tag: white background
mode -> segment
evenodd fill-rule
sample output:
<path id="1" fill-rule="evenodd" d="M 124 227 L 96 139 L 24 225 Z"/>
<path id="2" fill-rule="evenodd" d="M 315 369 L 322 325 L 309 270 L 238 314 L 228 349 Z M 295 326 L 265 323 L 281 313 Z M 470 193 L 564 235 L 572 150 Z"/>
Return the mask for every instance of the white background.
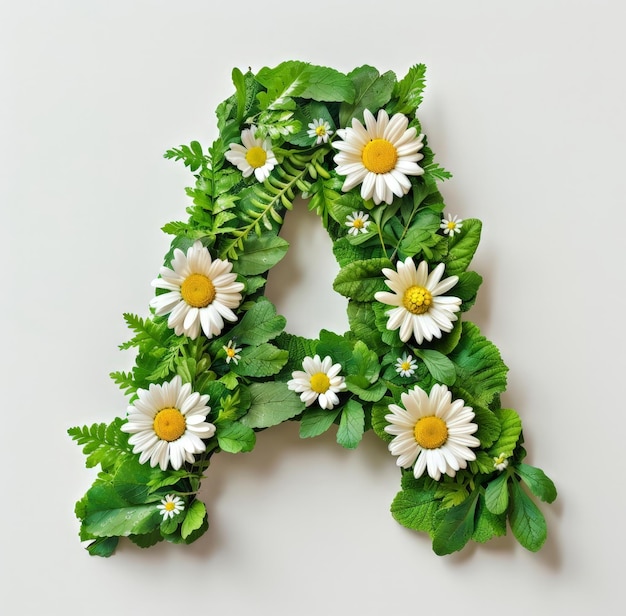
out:
<path id="1" fill-rule="evenodd" d="M 0 1 L 0 196 L 3 261 L 1 286 L 2 364 L 0 594 L 9 614 L 183 614 L 187 613 L 287 615 L 411 613 L 519 615 L 620 613 L 614 602 L 624 595 L 619 565 L 624 553 L 624 360 L 623 295 L 625 94 L 623 26 L 626 10 L 609 1 L 439 2 L 417 0 L 178 2 L 135 0 Z M 294 423 L 262 432 L 252 454 L 217 456 L 201 491 L 212 521 L 209 533 L 192 546 L 159 545 L 144 551 L 126 542 L 109 560 L 91 557 L 81 548 L 72 506 L 90 486 L 95 472 L 84 469 L 84 456 L 64 432 L 71 426 L 111 420 L 125 412 L 126 400 L 107 373 L 132 367 L 133 353 L 116 348 L 129 337 L 121 313 L 147 314 L 151 286 L 170 238 L 159 231 L 163 223 L 186 218 L 186 187 L 194 181 L 184 166 L 162 159 L 165 149 L 196 139 L 207 145 L 217 136 L 214 108 L 232 93 L 231 68 L 255 70 L 297 58 L 346 71 L 366 63 L 402 77 L 413 63 L 428 64 L 428 89 L 419 115 L 439 162 L 455 174 L 442 188 L 449 212 L 483 220 L 483 238 L 473 266 L 485 279 L 476 305 L 468 316 L 499 347 L 511 373 L 503 402 L 522 414 L 530 463 L 541 467 L 556 481 L 560 498 L 551 506 L 542 505 L 550 535 L 539 554 L 528 553 L 509 536 L 441 559 L 432 553 L 428 537 L 404 529 L 392 519 L 388 508 L 399 487 L 399 473 L 382 442 L 370 433 L 355 452 L 339 449 L 332 434 L 300 442 Z M 322 327 L 344 330 L 344 302 L 330 287 L 337 270 L 321 225 L 301 205 L 288 221 L 296 245 L 272 275 L 270 291 L 294 332 L 313 335 Z"/>

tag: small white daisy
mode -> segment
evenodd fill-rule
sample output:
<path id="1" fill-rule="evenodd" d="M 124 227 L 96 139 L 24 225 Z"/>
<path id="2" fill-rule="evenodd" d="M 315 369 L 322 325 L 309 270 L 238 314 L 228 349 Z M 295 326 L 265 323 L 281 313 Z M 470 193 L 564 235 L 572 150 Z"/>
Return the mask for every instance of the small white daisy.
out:
<path id="1" fill-rule="evenodd" d="M 180 513 L 184 510 L 184 501 L 179 496 L 171 495 L 165 495 L 165 497 L 157 507 L 164 520 L 171 518 Z"/>
<path id="2" fill-rule="evenodd" d="M 158 316 L 169 314 L 168 325 L 178 335 L 185 335 L 192 339 L 196 339 L 202 330 L 208 338 L 219 335 L 224 327 L 224 319 L 231 322 L 237 321 L 237 317 L 232 310 L 240 305 L 242 298 L 243 283 L 236 282 L 236 274 L 231 273 L 232 265 L 229 261 L 212 258 L 208 250 L 199 240 L 185 254 L 179 249 L 175 249 L 171 269 L 163 266 L 160 271 L 160 277 L 152 281 L 152 286 L 169 291 L 153 298 L 150 303 Z"/>
<path id="3" fill-rule="evenodd" d="M 364 112 L 365 127 L 356 117 L 352 121 L 352 126 L 336 132 L 342 140 L 334 141 L 334 147 L 340 151 L 334 158 L 337 174 L 346 176 L 342 189 L 345 193 L 361 183 L 361 196 L 364 200 L 371 199 L 378 205 L 382 202 L 391 204 L 394 196 L 401 197 L 409 192 L 411 184 L 407 176 L 421 176 L 425 171 L 416 163 L 424 157 L 419 151 L 423 146 L 423 135 L 418 135 L 414 127 L 408 128 L 408 118 L 402 114 L 394 114 L 391 119 L 383 109 L 379 110 L 376 119 L 367 108 Z"/>
<path id="4" fill-rule="evenodd" d="M 460 233 L 462 227 L 463 219 L 458 218 L 455 214 L 453 218 L 451 214 L 447 214 L 447 220 L 444 216 L 441 223 L 440 227 L 445 232 L 443 233 L 452 237 L 456 234 Z"/>
<path id="5" fill-rule="evenodd" d="M 367 214 L 362 211 L 354 211 L 352 214 L 347 216 L 345 225 L 350 227 L 348 233 L 355 236 L 359 234 L 359 232 L 363 233 L 367 233 L 367 228 L 371 221 L 369 221 L 369 214 Z"/>
<path id="6" fill-rule="evenodd" d="M 185 462 L 194 463 L 194 454 L 205 452 L 206 446 L 202 439 L 212 438 L 216 430 L 214 425 L 205 421 L 206 417 L 211 409 L 207 404 L 209 396 L 193 392 L 189 383 L 183 385 L 181 377 L 177 375 L 174 379 L 161 385 L 151 384 L 148 390 L 137 389 L 138 398 L 128 409 L 128 422 L 122 425 L 121 430 L 132 435 L 128 441 L 133 447 L 133 452 L 140 455 L 139 461 L 142 465 L 148 461 L 153 468 L 158 464 L 164 472 L 169 464 L 177 471 Z"/>
<path id="7" fill-rule="evenodd" d="M 412 376 L 415 372 L 417 368 L 417 362 L 413 359 L 411 355 L 407 355 L 405 352 L 402 357 L 398 357 L 395 366 L 397 371 L 401 377 L 407 377 Z"/>
<path id="8" fill-rule="evenodd" d="M 419 345 L 425 340 L 430 341 L 434 338 L 441 338 L 441 332 L 450 332 L 457 317 L 455 313 L 460 310 L 461 300 L 455 297 L 441 295 L 457 284 L 458 276 L 452 276 L 441 280 L 445 266 L 441 262 L 429 275 L 427 261 L 422 261 L 417 268 L 411 257 L 407 257 L 404 262 L 397 262 L 397 272 L 386 267 L 382 270 L 387 279 L 385 283 L 393 292 L 375 292 L 375 299 L 381 302 L 396 307 L 386 312 L 388 316 L 387 329 L 391 330 L 400 329 L 399 335 L 403 342 L 407 342 L 412 334 Z"/>
<path id="9" fill-rule="evenodd" d="M 304 371 L 292 371 L 292 378 L 288 383 L 289 389 L 301 394 L 300 397 L 307 407 L 317 400 L 321 408 L 330 410 L 339 403 L 338 393 L 344 390 L 346 386 L 344 377 L 339 375 L 341 368 L 340 363 L 332 364 L 331 356 L 326 356 L 322 362 L 318 354 L 312 358 L 307 356 L 303 361 Z"/>
<path id="10" fill-rule="evenodd" d="M 308 124 L 308 128 L 307 135 L 312 138 L 316 138 L 316 145 L 328 142 L 329 136 L 333 134 L 333 132 L 330 128 L 329 122 L 321 118 L 319 118 Z"/>
<path id="11" fill-rule="evenodd" d="M 232 360 L 236 366 L 241 358 L 239 354 L 242 349 L 235 346 L 233 340 L 229 340 L 228 345 L 223 346 L 223 350 L 225 351 L 226 355 L 226 363 L 229 364 Z"/>
<path id="12" fill-rule="evenodd" d="M 494 464 L 494 468 L 499 471 L 503 471 L 507 468 L 509 463 L 507 459 L 511 456 L 510 452 L 501 452 L 498 456 L 493 458 Z"/>
<path id="13" fill-rule="evenodd" d="M 445 385 L 435 384 L 429 395 L 418 386 L 400 396 L 405 409 L 395 404 L 389 405 L 390 414 L 384 417 L 391 424 L 383 428 L 386 432 L 395 436 L 387 447 L 393 455 L 398 456 L 397 465 L 403 468 L 414 467 L 413 473 L 415 478 L 420 478 L 426 470 L 431 478 L 439 480 L 444 473 L 454 478 L 457 471 L 467 467 L 467 462 L 476 459 L 476 454 L 469 448 L 480 446 L 480 441 L 472 435 L 479 427 L 473 422 L 474 414 L 473 409 L 464 405 L 464 401 L 460 399 L 452 401 L 451 394 Z"/>
<path id="14" fill-rule="evenodd" d="M 271 148 L 271 139 L 268 138 L 264 139 L 255 137 L 256 129 L 256 125 L 251 125 L 249 129 L 244 129 L 241 134 L 241 138 L 242 144 L 232 143 L 229 146 L 229 151 L 225 153 L 225 158 L 239 169 L 245 178 L 249 177 L 253 172 L 258 182 L 262 182 L 268 178 L 272 170 L 277 164 L 277 160 Z"/>

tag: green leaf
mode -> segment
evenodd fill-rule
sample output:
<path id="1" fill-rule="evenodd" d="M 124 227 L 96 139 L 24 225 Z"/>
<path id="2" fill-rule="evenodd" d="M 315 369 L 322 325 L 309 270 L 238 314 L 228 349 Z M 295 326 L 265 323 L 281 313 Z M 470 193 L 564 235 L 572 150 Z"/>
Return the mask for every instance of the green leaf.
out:
<path id="1" fill-rule="evenodd" d="M 336 408 L 331 410 L 318 408 L 313 408 L 304 412 L 302 418 L 299 431 L 300 438 L 310 438 L 318 436 L 327 431 L 331 426 L 340 412 L 341 408 Z"/>
<path id="2" fill-rule="evenodd" d="M 544 502 L 551 503 L 557 498 L 557 491 L 555 486 L 551 479 L 549 479 L 541 469 L 522 463 L 515 465 L 515 471 L 528 487 L 534 495 Z"/>
<path id="3" fill-rule="evenodd" d="M 339 363 L 345 367 L 352 358 L 352 343 L 345 337 L 326 330 L 320 330 L 320 342 L 317 344 L 316 351 L 322 360 L 327 356 L 331 357 L 333 363 Z"/>
<path id="4" fill-rule="evenodd" d="M 384 442 L 389 443 L 394 437 L 390 434 L 384 431 L 384 428 L 389 424 L 385 419 L 386 415 L 390 414 L 389 405 L 394 403 L 393 398 L 386 396 L 372 406 L 372 428 L 378 437 L 382 439 Z"/>
<path id="5" fill-rule="evenodd" d="M 522 423 L 518 414 L 513 409 L 497 409 L 494 413 L 501 425 L 501 429 L 499 437 L 491 446 L 488 453 L 491 457 L 496 457 L 503 453 L 512 454 L 521 434 L 522 428 Z"/>
<path id="6" fill-rule="evenodd" d="M 361 400 L 369 402 L 377 402 L 384 396 L 387 391 L 387 386 L 384 381 L 378 380 L 369 387 L 367 382 L 363 383 L 364 378 L 349 374 L 345 380 L 347 390 L 357 395 Z"/>
<path id="7" fill-rule="evenodd" d="M 391 267 L 391 262 L 385 258 L 375 258 L 373 259 L 361 260 L 350 263 L 342 268 L 335 279 L 333 287 L 339 294 L 357 301 L 370 302 L 374 300 L 374 296 L 377 291 L 382 291 L 387 288 L 385 284 L 382 269 L 386 267 Z"/>
<path id="8" fill-rule="evenodd" d="M 274 375 L 278 373 L 288 360 L 288 352 L 280 349 L 269 343 L 264 343 L 256 346 L 245 347 L 241 352 L 241 357 L 237 365 L 232 367 L 232 371 L 241 376 L 258 377 L 262 377 Z"/>
<path id="9" fill-rule="evenodd" d="M 348 301 L 347 314 L 350 326 L 350 330 L 355 339 L 360 340 L 370 349 L 378 354 L 382 354 L 386 349 L 386 345 L 384 345 L 375 324 L 375 315 L 371 302 L 358 302 L 352 300 Z"/>
<path id="10" fill-rule="evenodd" d="M 461 309 L 464 312 L 468 311 L 475 302 L 478 290 L 483 280 L 479 274 L 473 271 L 465 271 L 458 275 L 459 279 L 455 286 L 451 289 L 450 294 L 462 300 Z"/>
<path id="11" fill-rule="evenodd" d="M 475 512 L 477 503 L 478 491 L 475 491 L 461 504 L 446 510 L 436 528 L 433 537 L 433 549 L 436 554 L 441 555 L 449 554 L 455 551 L 461 550 L 473 535 L 475 524 Z"/>
<path id="12" fill-rule="evenodd" d="M 414 349 L 416 356 L 422 360 L 435 380 L 450 386 L 454 384 L 457 376 L 454 364 L 449 358 L 437 351 L 429 349 Z"/>
<path id="13" fill-rule="evenodd" d="M 121 431 L 121 427 L 126 421 L 116 417 L 111 424 L 100 423 L 82 427 L 75 427 L 68 429 L 68 433 L 79 445 L 83 445 L 83 453 L 87 456 L 86 467 L 90 468 L 100 464 L 103 469 L 108 469 L 119 465 L 132 454 L 132 447 L 127 444 L 130 435 Z"/>
<path id="14" fill-rule="evenodd" d="M 233 262 L 233 271 L 245 276 L 251 276 L 261 274 L 267 271 L 273 267 L 283 258 L 287 251 L 289 246 L 288 242 L 277 236 L 269 234 L 259 236 L 255 235 L 248 236 L 243 242 L 243 248 L 238 260 Z"/>
<path id="15" fill-rule="evenodd" d="M 472 398 L 470 406 L 477 405 L 488 407 L 495 395 L 503 392 L 506 388 L 506 376 L 508 369 L 502 360 L 499 351 L 496 346 L 481 335 L 477 326 L 470 322 L 464 322 L 461 339 L 455 349 L 449 356 L 456 366 L 457 378 L 455 386 L 463 389 L 470 393 Z"/>
<path id="16" fill-rule="evenodd" d="M 435 489 L 427 490 L 406 489 L 399 492 L 394 499 L 391 505 L 391 512 L 394 519 L 403 526 L 413 530 L 426 532 L 430 533 L 433 528 L 433 518 L 439 506 L 435 498 Z"/>
<path id="17" fill-rule="evenodd" d="M 203 502 L 195 499 L 189 508 L 188 508 L 181 526 L 181 537 L 186 540 L 193 532 L 201 528 L 207 515 L 206 508 Z"/>
<path id="18" fill-rule="evenodd" d="M 466 270 L 472 259 L 478 246 L 480 239 L 482 224 L 480 220 L 476 219 L 464 219 L 461 233 L 454 235 L 449 241 L 449 250 L 448 255 L 445 260 L 446 264 L 446 276 L 457 275 Z"/>
<path id="19" fill-rule="evenodd" d="M 290 419 L 303 410 L 304 404 L 294 392 L 288 389 L 287 384 L 280 382 L 266 382 L 262 383 L 252 383 L 249 388 L 251 399 L 250 411 L 241 419 L 241 423 L 252 428 L 265 428 L 273 426 Z"/>
<path id="20" fill-rule="evenodd" d="M 338 444 L 348 449 L 355 449 L 362 439 L 364 431 L 364 410 L 362 406 L 358 401 L 351 399 L 344 405 L 336 438 Z"/>
<path id="21" fill-rule="evenodd" d="M 353 376 L 361 376 L 369 383 L 373 383 L 378 377 L 380 370 L 380 366 L 376 353 L 367 348 L 366 344 L 358 339 L 354 346 L 352 356 L 347 363 L 346 368 L 347 373 Z"/>
<path id="22" fill-rule="evenodd" d="M 473 406 L 474 416 L 473 423 L 478 424 L 478 431 L 473 435 L 481 441 L 481 447 L 486 448 L 491 446 L 499 436 L 501 431 L 501 425 L 498 419 L 493 412 L 486 408 L 475 405 Z M 466 404 L 469 403 L 464 398 Z"/>
<path id="23" fill-rule="evenodd" d="M 509 485 L 510 505 L 509 503 L 508 517 L 512 532 L 521 545 L 530 551 L 535 552 L 539 550 L 547 538 L 547 528 L 544 516 L 530 498 L 522 489 L 517 481 L 510 481 Z"/>
<path id="24" fill-rule="evenodd" d="M 355 87 L 355 94 L 353 103 L 342 103 L 340 107 L 339 116 L 340 127 L 350 126 L 353 117 L 363 121 L 363 110 L 368 109 L 375 115 L 390 99 L 396 83 L 396 78 L 394 73 L 390 71 L 382 75 L 373 67 L 365 65 L 354 70 L 348 74 Z"/>
<path id="25" fill-rule="evenodd" d="M 300 95 L 302 98 L 313 99 L 326 102 L 346 102 L 350 103 L 354 100 L 355 90 L 352 80 L 347 76 L 334 69 L 326 67 L 312 65 L 308 65 L 304 70 L 306 86 Z"/>
<path id="26" fill-rule="evenodd" d="M 237 341 L 237 344 L 242 344 L 254 346 L 268 341 L 276 337 L 283 331 L 286 324 L 286 319 L 281 315 L 277 315 L 275 306 L 270 301 L 261 296 L 244 315 L 240 322 L 231 329 L 229 333 L 229 337 Z"/>
<path id="27" fill-rule="evenodd" d="M 492 538 L 506 535 L 506 514 L 496 515 L 490 512 L 485 505 L 485 498 L 480 495 L 475 517 L 475 528 L 471 539 L 479 543 L 484 543 Z"/>
<path id="28" fill-rule="evenodd" d="M 507 511 L 509 501 L 509 495 L 507 483 L 509 475 L 506 473 L 502 473 L 493 480 L 489 482 L 485 491 L 485 503 L 488 510 L 494 514 L 501 514 Z"/>
<path id="29" fill-rule="evenodd" d="M 423 64 L 418 64 L 411 67 L 405 77 L 394 86 L 393 97 L 399 99 L 393 102 L 388 110 L 389 114 L 401 113 L 407 115 L 413 114 L 422 101 L 422 95 L 425 85 L 425 78 L 426 66 Z"/>
<path id="30" fill-rule="evenodd" d="M 220 447 L 223 451 L 230 453 L 249 452 L 254 448 L 256 440 L 256 434 L 251 428 L 236 421 L 231 422 L 225 421 L 218 425 L 216 436 Z"/>

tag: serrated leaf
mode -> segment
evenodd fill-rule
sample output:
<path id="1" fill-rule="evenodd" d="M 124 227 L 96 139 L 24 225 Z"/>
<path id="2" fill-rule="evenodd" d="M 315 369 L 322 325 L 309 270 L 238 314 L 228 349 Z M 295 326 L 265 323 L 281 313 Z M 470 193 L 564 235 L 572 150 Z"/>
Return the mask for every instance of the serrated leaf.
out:
<path id="1" fill-rule="evenodd" d="M 512 532 L 520 544 L 527 549 L 534 552 L 539 550 L 547 538 L 547 528 L 544 516 L 530 498 L 522 489 L 517 481 L 510 481 L 509 488 L 510 502 L 508 512 L 508 517 Z"/>
<path id="2" fill-rule="evenodd" d="M 340 107 L 339 116 L 340 127 L 345 127 L 351 124 L 352 117 L 363 121 L 363 110 L 368 109 L 375 115 L 391 98 L 396 82 L 395 74 L 389 71 L 381 75 L 377 69 L 371 66 L 364 65 L 355 69 L 348 74 L 354 85 L 355 91 L 354 101 L 350 103 L 342 103 Z"/>
<path id="3" fill-rule="evenodd" d="M 457 376 L 455 366 L 451 360 L 440 352 L 429 349 L 414 349 L 417 357 L 423 361 L 433 378 L 439 382 L 449 386 L 454 384 Z"/>
<path id="4" fill-rule="evenodd" d="M 207 515 L 206 508 L 203 502 L 195 499 L 189 508 L 188 508 L 181 526 L 181 537 L 186 540 L 193 532 L 201 528 Z"/>
<path id="5" fill-rule="evenodd" d="M 501 426 L 500 435 L 491 446 L 488 452 L 491 457 L 496 457 L 503 453 L 512 454 L 520 437 L 522 429 L 522 423 L 518 414 L 513 409 L 498 409 L 493 411 Z"/>
<path id="6" fill-rule="evenodd" d="M 242 417 L 240 421 L 251 428 L 265 428 L 273 426 L 292 418 L 304 409 L 304 404 L 294 392 L 288 389 L 287 384 L 280 382 L 266 382 L 262 383 L 252 383 L 249 387 L 251 399 L 250 409 L 246 415 Z"/>
<path id="7" fill-rule="evenodd" d="M 385 419 L 385 415 L 390 414 L 389 405 L 395 403 L 392 397 L 384 397 L 373 405 L 372 410 L 372 418 L 371 416 L 372 428 L 377 436 L 387 443 L 391 442 L 394 437 L 383 430 L 389 424 Z"/>
<path id="8" fill-rule="evenodd" d="M 460 233 L 453 236 L 449 241 L 449 248 L 448 255 L 445 260 L 447 276 L 457 275 L 466 270 L 472 259 L 478 246 L 480 239 L 482 224 L 480 220 L 476 219 L 465 219 Z"/>
<path id="9" fill-rule="evenodd" d="M 477 503 L 478 491 L 476 491 L 461 504 L 445 510 L 441 520 L 437 525 L 433 535 L 433 549 L 436 554 L 441 555 L 449 554 L 462 549 L 470 539 L 474 531 L 475 523 L 475 512 Z"/>
<path id="10" fill-rule="evenodd" d="M 343 407 L 336 439 L 338 444 L 348 449 L 355 449 L 362 439 L 364 431 L 364 420 L 365 418 L 363 406 L 357 401 L 351 398 Z"/>
<path id="11" fill-rule="evenodd" d="M 482 448 L 487 448 L 491 446 L 500 435 L 501 425 L 494 413 L 488 409 L 475 405 L 472 407 L 474 414 L 473 423 L 478 424 L 478 429 L 473 435 L 480 440 Z M 468 404 L 467 400 L 464 401 Z"/>
<path id="12" fill-rule="evenodd" d="M 480 495 L 475 517 L 475 528 L 471 539 L 479 543 L 483 543 L 493 538 L 506 535 L 506 514 L 495 515 L 486 508 L 484 496 Z"/>
<path id="13" fill-rule="evenodd" d="M 233 271 L 245 276 L 251 276 L 261 274 L 267 271 L 273 267 L 283 258 L 287 251 L 289 246 L 288 242 L 280 237 L 269 234 L 259 236 L 255 235 L 249 235 L 243 242 L 243 248 L 238 260 L 233 262 Z"/>
<path id="14" fill-rule="evenodd" d="M 357 301 L 370 302 L 374 300 L 374 294 L 378 291 L 382 291 L 387 288 L 385 284 L 382 269 L 387 267 L 391 267 L 391 262 L 385 258 L 375 258 L 373 259 L 361 260 L 350 263 L 342 268 L 333 282 L 333 287 L 335 291 L 344 296 Z"/>
<path id="15" fill-rule="evenodd" d="M 370 386 L 367 382 L 360 384 L 359 379 L 364 377 L 356 377 L 352 375 L 348 375 L 345 380 L 347 390 L 357 395 L 362 400 L 368 402 L 377 402 L 384 396 L 387 391 L 387 386 L 384 381 L 378 380 Z"/>
<path id="16" fill-rule="evenodd" d="M 231 422 L 226 421 L 219 424 L 216 434 L 216 438 L 221 449 L 229 453 L 249 452 L 254 448 L 256 441 L 256 434 L 251 428 L 237 421 Z"/>
<path id="17" fill-rule="evenodd" d="M 241 351 L 239 363 L 232 367 L 232 371 L 241 376 L 256 377 L 260 377 L 271 376 L 277 374 L 285 364 L 288 358 L 288 353 L 269 343 L 264 343 L 257 346 L 246 347 Z"/>
<path id="18" fill-rule="evenodd" d="M 425 85 L 425 77 L 426 67 L 423 63 L 411 66 L 406 76 L 395 85 L 393 93 L 394 98 L 399 99 L 390 106 L 389 114 L 400 113 L 407 115 L 414 113 L 422 100 L 422 95 Z"/>
<path id="19" fill-rule="evenodd" d="M 286 318 L 276 314 L 276 307 L 269 301 L 262 297 L 246 312 L 240 322 L 232 328 L 229 333 L 229 337 L 237 341 L 237 344 L 241 344 L 255 346 L 266 342 L 276 337 L 283 331 L 286 324 Z"/>
<path id="20" fill-rule="evenodd" d="M 557 491 L 555 486 L 551 479 L 540 469 L 523 463 L 520 463 L 515 466 L 515 471 L 528 487 L 534 495 L 544 502 L 551 503 L 557 498 Z"/>
<path id="21" fill-rule="evenodd" d="M 424 490 L 406 489 L 398 492 L 391 505 L 391 511 L 393 518 L 403 526 L 413 530 L 426 532 L 430 533 L 433 528 L 433 518 L 439 506 L 435 499 L 435 494 L 434 490 Z"/>
<path id="22" fill-rule="evenodd" d="M 341 409 L 337 408 L 331 409 L 312 408 L 306 410 L 303 414 L 299 430 L 299 434 L 300 438 L 310 438 L 318 436 L 327 431 L 332 425 L 339 413 Z"/>
<path id="23" fill-rule="evenodd" d="M 507 483 L 509 475 L 505 473 L 502 473 L 493 480 L 488 483 L 485 492 L 485 504 L 488 510 L 494 514 L 502 514 L 507 510 L 509 502 L 509 495 Z"/>

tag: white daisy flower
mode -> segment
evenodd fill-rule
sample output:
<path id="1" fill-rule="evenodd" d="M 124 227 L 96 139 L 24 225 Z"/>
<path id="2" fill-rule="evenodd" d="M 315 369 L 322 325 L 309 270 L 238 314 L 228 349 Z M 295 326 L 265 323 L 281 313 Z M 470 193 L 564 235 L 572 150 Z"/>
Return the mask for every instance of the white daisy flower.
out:
<path id="1" fill-rule="evenodd" d="M 388 316 L 387 329 L 392 330 L 400 328 L 400 337 L 403 342 L 407 342 L 412 334 L 419 345 L 425 340 L 430 341 L 434 338 L 441 338 L 441 332 L 450 332 L 457 317 L 455 313 L 460 310 L 461 300 L 455 297 L 441 295 L 457 284 L 458 276 L 452 276 L 441 280 L 445 266 L 441 262 L 429 275 L 427 261 L 422 261 L 417 268 L 411 257 L 407 257 L 404 262 L 397 262 L 397 272 L 386 267 L 382 270 L 387 279 L 386 284 L 393 292 L 375 292 L 375 299 L 381 302 L 396 307 L 386 312 Z"/>
<path id="2" fill-rule="evenodd" d="M 319 118 L 308 124 L 307 136 L 312 138 L 316 138 L 316 145 L 328 142 L 329 137 L 333 132 L 330 128 L 330 123 L 322 118 Z"/>
<path id="3" fill-rule="evenodd" d="M 255 137 L 256 129 L 256 125 L 251 125 L 249 129 L 244 129 L 241 134 L 241 138 L 242 144 L 232 143 L 229 146 L 230 150 L 225 153 L 225 158 L 239 169 L 245 178 L 249 177 L 253 172 L 258 182 L 262 182 L 268 178 L 272 170 L 277 164 L 277 160 L 271 148 L 271 138 L 264 139 Z"/>
<path id="4" fill-rule="evenodd" d="M 303 361 L 304 371 L 292 371 L 292 379 L 287 383 L 289 389 L 301 394 L 300 397 L 307 407 L 317 400 L 321 408 L 330 410 L 340 402 L 337 393 L 344 390 L 346 386 L 344 377 L 339 375 L 341 368 L 340 363 L 332 364 L 331 356 L 326 356 L 322 362 L 318 354 L 312 358 L 307 356 Z"/>
<path id="5" fill-rule="evenodd" d="M 462 227 L 463 219 L 458 218 L 455 214 L 453 218 L 451 214 L 447 214 L 447 220 L 444 216 L 441 221 L 440 227 L 445 232 L 443 233 L 452 237 L 456 234 L 460 233 Z"/>
<path id="6" fill-rule="evenodd" d="M 476 454 L 469 448 L 480 446 L 480 441 L 472 435 L 478 428 L 477 424 L 473 423 L 474 413 L 472 409 L 464 405 L 464 401 L 460 399 L 453 401 L 446 385 L 434 384 L 429 396 L 419 386 L 401 395 L 403 408 L 395 404 L 388 405 L 391 413 L 384 417 L 391 424 L 385 427 L 384 431 L 395 436 L 387 447 L 393 455 L 398 456 L 397 465 L 403 468 L 414 467 L 413 472 L 415 478 L 420 478 L 426 470 L 431 478 L 439 480 L 444 473 L 453 478 L 458 470 L 466 468 L 468 461 L 476 460 Z"/>
<path id="7" fill-rule="evenodd" d="M 364 200 L 373 199 L 375 204 L 392 203 L 393 196 L 401 197 L 409 192 L 411 185 L 407 176 L 421 176 L 425 171 L 416 163 L 424 157 L 418 152 L 423 146 L 423 135 L 418 135 L 414 127 L 408 128 L 408 118 L 402 114 L 395 114 L 390 120 L 388 115 L 383 109 L 379 110 L 376 119 L 367 108 L 364 112 L 365 127 L 356 117 L 352 121 L 352 125 L 337 133 L 344 141 L 335 141 L 333 145 L 340 151 L 334 158 L 337 173 L 346 177 L 342 190 L 347 191 L 361 183 L 361 196 Z"/>
<path id="8" fill-rule="evenodd" d="M 171 495 L 166 495 L 165 497 L 157 507 L 164 520 L 171 518 L 180 513 L 184 510 L 184 501 L 179 496 Z"/>
<path id="9" fill-rule="evenodd" d="M 161 385 L 151 384 L 148 390 L 137 389 L 138 398 L 128 409 L 128 421 L 120 427 L 122 431 L 132 434 L 128 442 L 133 446 L 133 452 L 140 455 L 139 461 L 142 465 L 148 461 L 153 468 L 158 464 L 164 472 L 170 464 L 177 471 L 185 462 L 194 463 L 194 454 L 205 452 L 206 446 L 202 439 L 207 439 L 213 436 L 216 430 L 214 425 L 204 421 L 211 409 L 206 405 L 210 396 L 193 392 L 189 383 L 183 385 L 181 377 L 177 375 L 174 379 Z"/>
<path id="10" fill-rule="evenodd" d="M 507 468 L 509 463 L 508 460 L 511 454 L 510 452 L 501 452 L 498 456 L 493 458 L 494 464 L 494 468 L 499 471 L 503 471 Z"/>
<path id="11" fill-rule="evenodd" d="M 407 377 L 412 376 L 415 372 L 417 368 L 417 362 L 413 359 L 411 355 L 407 355 L 405 352 L 402 357 L 398 357 L 395 366 L 397 371 L 401 377 Z"/>
<path id="12" fill-rule="evenodd" d="M 223 350 L 225 351 L 226 355 L 226 363 L 229 364 L 232 360 L 236 366 L 241 358 L 239 354 L 242 349 L 235 346 L 231 339 L 226 346 L 223 346 Z"/>
<path id="13" fill-rule="evenodd" d="M 371 221 L 369 221 L 369 214 L 367 214 L 362 211 L 354 211 L 352 214 L 347 216 L 345 225 L 350 227 L 348 233 L 355 236 L 359 234 L 359 232 L 363 233 L 367 233 L 367 228 Z"/>
<path id="14" fill-rule="evenodd" d="M 160 271 L 160 277 L 152 281 L 152 286 L 169 291 L 153 298 L 150 303 L 158 316 L 169 314 L 168 325 L 178 335 L 185 335 L 192 339 L 196 339 L 202 330 L 208 338 L 219 335 L 224 327 L 224 319 L 231 322 L 237 321 L 237 317 L 232 310 L 240 305 L 242 298 L 243 283 L 236 282 L 236 274 L 231 273 L 232 265 L 229 261 L 212 258 L 208 250 L 199 240 L 187 250 L 186 256 L 180 249 L 175 249 L 171 269 L 163 266 Z"/>

